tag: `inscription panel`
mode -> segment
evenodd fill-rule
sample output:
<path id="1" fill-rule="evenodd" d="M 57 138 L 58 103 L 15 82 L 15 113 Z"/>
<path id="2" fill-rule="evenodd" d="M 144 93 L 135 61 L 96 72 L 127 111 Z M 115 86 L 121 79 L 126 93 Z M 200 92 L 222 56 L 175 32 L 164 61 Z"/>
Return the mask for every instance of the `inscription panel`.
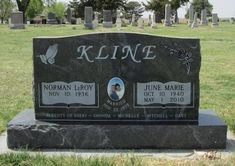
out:
<path id="1" fill-rule="evenodd" d="M 46 105 L 50 105 L 62 103 L 67 104 L 76 104 L 91 105 L 95 105 L 96 101 L 95 87 L 95 83 L 90 83 L 74 82 L 70 83 L 58 82 L 54 82 L 52 83 L 42 83 L 41 89 L 42 93 L 42 104 Z"/>
<path id="2" fill-rule="evenodd" d="M 149 83 L 137 83 L 136 93 L 137 97 L 137 105 L 143 105 L 160 104 L 164 104 L 162 105 L 169 104 L 187 105 L 191 104 L 192 99 L 191 98 L 192 91 L 191 87 L 191 83 L 187 83 L 169 82 L 164 84 L 160 82 L 151 82 Z"/>

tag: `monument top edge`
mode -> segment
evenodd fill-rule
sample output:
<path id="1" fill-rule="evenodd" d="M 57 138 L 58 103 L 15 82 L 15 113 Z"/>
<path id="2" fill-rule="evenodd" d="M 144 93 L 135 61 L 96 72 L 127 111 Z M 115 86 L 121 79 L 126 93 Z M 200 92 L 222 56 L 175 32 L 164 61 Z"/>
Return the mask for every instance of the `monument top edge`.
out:
<path id="1" fill-rule="evenodd" d="M 63 39 L 74 37 L 79 37 L 92 35 L 109 34 L 123 34 L 121 35 L 129 34 L 143 36 L 143 35 L 145 36 L 158 37 L 162 38 L 177 39 L 194 40 L 200 40 L 199 38 L 195 37 L 181 37 L 160 35 L 155 35 L 147 33 L 143 33 L 129 32 L 122 31 L 124 32 L 99 32 L 87 33 L 76 35 L 60 36 L 42 36 L 32 38 L 34 39 L 46 39 L 50 38 L 50 39 L 52 38 L 57 39 L 61 39 L 65 38 Z"/>

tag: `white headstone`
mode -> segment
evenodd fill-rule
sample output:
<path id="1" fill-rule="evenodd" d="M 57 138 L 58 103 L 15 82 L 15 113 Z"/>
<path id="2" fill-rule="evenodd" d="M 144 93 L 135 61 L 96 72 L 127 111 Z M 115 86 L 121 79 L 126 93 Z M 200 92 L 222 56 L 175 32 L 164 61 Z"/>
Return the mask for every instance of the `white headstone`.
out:
<path id="1" fill-rule="evenodd" d="M 119 30 L 120 29 L 122 24 L 121 15 L 121 11 L 119 10 L 117 10 L 117 11 L 116 15 L 117 13 L 116 20 L 116 26 Z"/>
<path id="2" fill-rule="evenodd" d="M 144 22 L 143 18 L 139 18 L 138 21 L 138 27 L 142 29 L 144 28 Z"/>
<path id="3" fill-rule="evenodd" d="M 156 19 L 156 15 L 157 14 L 153 13 L 152 23 L 151 27 L 153 28 L 157 28 Z"/>
<path id="4" fill-rule="evenodd" d="M 99 24 L 98 20 L 99 14 L 98 12 L 94 12 L 95 17 L 94 15 L 93 26 L 93 28 L 97 28 L 98 26 L 98 22 Z"/>
<path id="5" fill-rule="evenodd" d="M 192 24 L 191 28 L 197 28 L 198 26 L 198 15 L 196 11 L 194 15 L 194 20 Z"/>
<path id="6" fill-rule="evenodd" d="M 135 14 L 132 14 L 132 18 L 131 23 L 132 26 L 136 26 L 137 25 L 136 21 L 136 17 Z"/>
<path id="7" fill-rule="evenodd" d="M 81 18 L 77 18 L 76 20 L 76 24 L 78 24 L 78 25 L 82 23 Z"/>
<path id="8" fill-rule="evenodd" d="M 230 18 L 230 23 L 233 24 L 234 24 L 235 20 L 235 18 L 231 17 L 233 18 Z"/>
<path id="9" fill-rule="evenodd" d="M 170 4 L 166 4 L 165 7 L 165 15 L 164 26 L 171 26 L 172 25 L 171 20 L 171 5 Z"/>

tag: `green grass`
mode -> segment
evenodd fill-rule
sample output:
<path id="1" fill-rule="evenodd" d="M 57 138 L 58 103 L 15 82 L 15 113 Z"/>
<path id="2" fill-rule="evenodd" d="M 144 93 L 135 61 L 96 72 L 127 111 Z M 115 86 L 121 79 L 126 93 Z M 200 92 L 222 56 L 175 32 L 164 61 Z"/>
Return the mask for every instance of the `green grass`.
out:
<path id="1" fill-rule="evenodd" d="M 223 159 L 219 159 L 219 158 L 211 160 L 210 158 L 197 158 L 189 160 L 177 159 L 173 160 L 167 159 L 161 159 L 147 156 L 143 157 L 138 157 L 131 155 L 123 155 L 112 157 L 90 157 L 84 158 L 76 156 L 54 156 L 48 157 L 39 154 L 35 155 L 30 155 L 26 153 L 22 153 L 16 154 L 10 153 L 12 154 L 6 154 L 0 155 L 0 165 L 3 166 L 157 166 L 155 165 L 162 166 L 169 165 L 175 166 L 179 165 L 180 166 L 184 165 L 187 166 L 203 165 L 228 166 L 235 166 L 235 157 L 231 157 Z"/>
<path id="2" fill-rule="evenodd" d="M 178 25 L 168 28 L 160 26 L 156 29 L 146 28 L 144 30 L 136 28 L 130 27 L 123 28 L 122 31 L 149 33 L 155 35 L 177 36 L 184 37 L 197 37 L 201 39 L 202 66 L 200 75 L 201 85 L 201 89 L 200 108 L 212 108 L 225 120 L 231 130 L 235 133 L 235 26 L 224 22 L 219 28 L 201 27 L 197 29 L 191 29 L 184 25 Z M 24 109 L 33 107 L 32 96 L 32 38 L 40 36 L 54 36 L 75 35 L 94 32 L 118 31 L 116 28 L 108 29 L 99 28 L 95 30 L 85 30 L 82 25 L 72 29 L 76 26 L 45 26 L 37 27 L 31 26 L 24 30 L 11 30 L 6 26 L 0 24 L 0 114 L 0 133 L 6 130 L 7 123 L 19 112 Z M 181 165 L 235 165 L 235 157 L 227 159 L 215 160 L 211 161 L 207 160 L 172 160 L 158 159 L 150 157 L 141 157 L 123 156 L 108 158 L 87 158 L 87 159 L 76 157 L 46 157 L 41 155 L 31 156 L 24 154 L 6 154 L 0 155 L 0 165 L 89 165 L 166 165 Z"/>

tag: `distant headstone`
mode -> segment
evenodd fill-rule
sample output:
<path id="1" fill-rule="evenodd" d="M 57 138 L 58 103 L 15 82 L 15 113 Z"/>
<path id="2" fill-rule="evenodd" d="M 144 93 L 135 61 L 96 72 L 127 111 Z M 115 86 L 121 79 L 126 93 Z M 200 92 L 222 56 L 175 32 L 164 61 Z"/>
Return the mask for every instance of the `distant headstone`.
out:
<path id="1" fill-rule="evenodd" d="M 122 21 L 121 26 L 122 27 L 128 27 L 126 26 L 130 25 L 130 20 L 124 18 L 120 20 Z"/>
<path id="2" fill-rule="evenodd" d="M 198 26 L 198 13 L 196 11 L 194 15 L 194 20 L 191 26 L 191 28 L 197 28 Z"/>
<path id="3" fill-rule="evenodd" d="M 76 24 L 78 24 L 78 25 L 82 23 L 82 22 L 81 18 L 77 18 L 76 20 Z"/>
<path id="4" fill-rule="evenodd" d="M 66 15 L 67 22 L 71 24 L 72 14 L 72 10 L 69 6 L 66 11 L 67 17 Z"/>
<path id="5" fill-rule="evenodd" d="M 164 26 L 171 26 L 172 25 L 171 20 L 171 5 L 170 4 L 166 4 L 165 7 L 165 15 Z"/>
<path id="6" fill-rule="evenodd" d="M 55 13 L 51 12 L 49 12 L 48 15 L 47 24 L 58 24 L 58 21 L 57 21 Z"/>
<path id="7" fill-rule="evenodd" d="M 9 148 L 67 149 L 144 149 L 148 148 L 157 149 L 221 149 L 226 147 L 226 140 L 227 126 L 216 114 L 209 110 L 199 111 L 200 91 L 200 83 L 199 79 L 201 63 L 200 40 L 193 38 L 173 38 L 133 33 L 97 33 L 66 37 L 33 38 L 34 98 L 34 112 L 32 109 L 19 113 L 7 126 L 7 142 Z"/>
<path id="8" fill-rule="evenodd" d="M 84 24 L 85 28 L 89 29 L 93 29 L 93 21 L 92 23 L 93 19 L 93 8 L 91 7 L 87 7 L 86 5 L 84 12 L 84 17 L 85 15 L 84 20 Z"/>
<path id="9" fill-rule="evenodd" d="M 233 17 L 231 18 L 230 19 L 230 23 L 233 24 L 235 23 L 235 18 Z"/>
<path id="10" fill-rule="evenodd" d="M 148 21 L 148 26 L 151 26 L 152 24 L 152 18 L 151 14 L 149 14 Z"/>
<path id="11" fill-rule="evenodd" d="M 189 15 L 189 18 L 188 25 L 191 27 L 194 21 L 194 8 L 193 4 L 190 4 L 189 9 L 189 13 L 188 11 Z"/>
<path id="12" fill-rule="evenodd" d="M 28 25 L 30 25 L 30 21 L 28 19 L 27 24 Z"/>
<path id="13" fill-rule="evenodd" d="M 23 22 L 23 13 L 19 11 L 15 12 L 14 11 L 11 15 L 11 20 L 9 25 L 11 29 L 24 29 L 25 27 L 24 23 Z"/>
<path id="14" fill-rule="evenodd" d="M 156 14 L 154 12 L 153 16 L 152 23 L 151 27 L 153 28 L 157 28 L 156 18 Z"/>
<path id="15" fill-rule="evenodd" d="M 94 17 L 93 24 L 93 28 L 97 28 L 99 23 L 99 19 L 98 16 L 99 18 L 99 13 L 98 12 L 94 12 Z"/>
<path id="16" fill-rule="evenodd" d="M 71 20 L 71 24 L 76 25 L 77 23 L 77 22 L 76 18 L 72 17 Z"/>
<path id="17" fill-rule="evenodd" d="M 138 28 L 139 28 L 143 29 L 144 27 L 144 19 L 143 18 L 139 18 L 138 21 Z"/>
<path id="18" fill-rule="evenodd" d="M 103 27 L 108 28 L 109 28 L 113 27 L 112 20 L 112 14 L 111 10 L 103 10 Z"/>
<path id="19" fill-rule="evenodd" d="M 205 9 L 204 8 L 201 12 L 201 20 L 200 25 L 205 26 L 209 25 L 208 24 L 207 15 L 207 10 Z"/>
<path id="20" fill-rule="evenodd" d="M 116 26 L 119 30 L 120 29 L 122 24 L 121 15 L 121 11 L 119 10 L 117 10 L 116 17 Z"/>
<path id="21" fill-rule="evenodd" d="M 8 19 L 8 23 L 10 26 L 11 22 L 11 18 Z"/>
<path id="22" fill-rule="evenodd" d="M 137 26 L 136 18 L 135 14 L 132 14 L 132 18 L 131 23 L 132 26 Z"/>
<path id="23" fill-rule="evenodd" d="M 212 13 L 212 22 L 211 26 L 214 27 L 218 27 L 219 26 L 219 22 L 217 21 L 219 21 L 218 14 L 216 13 Z"/>

